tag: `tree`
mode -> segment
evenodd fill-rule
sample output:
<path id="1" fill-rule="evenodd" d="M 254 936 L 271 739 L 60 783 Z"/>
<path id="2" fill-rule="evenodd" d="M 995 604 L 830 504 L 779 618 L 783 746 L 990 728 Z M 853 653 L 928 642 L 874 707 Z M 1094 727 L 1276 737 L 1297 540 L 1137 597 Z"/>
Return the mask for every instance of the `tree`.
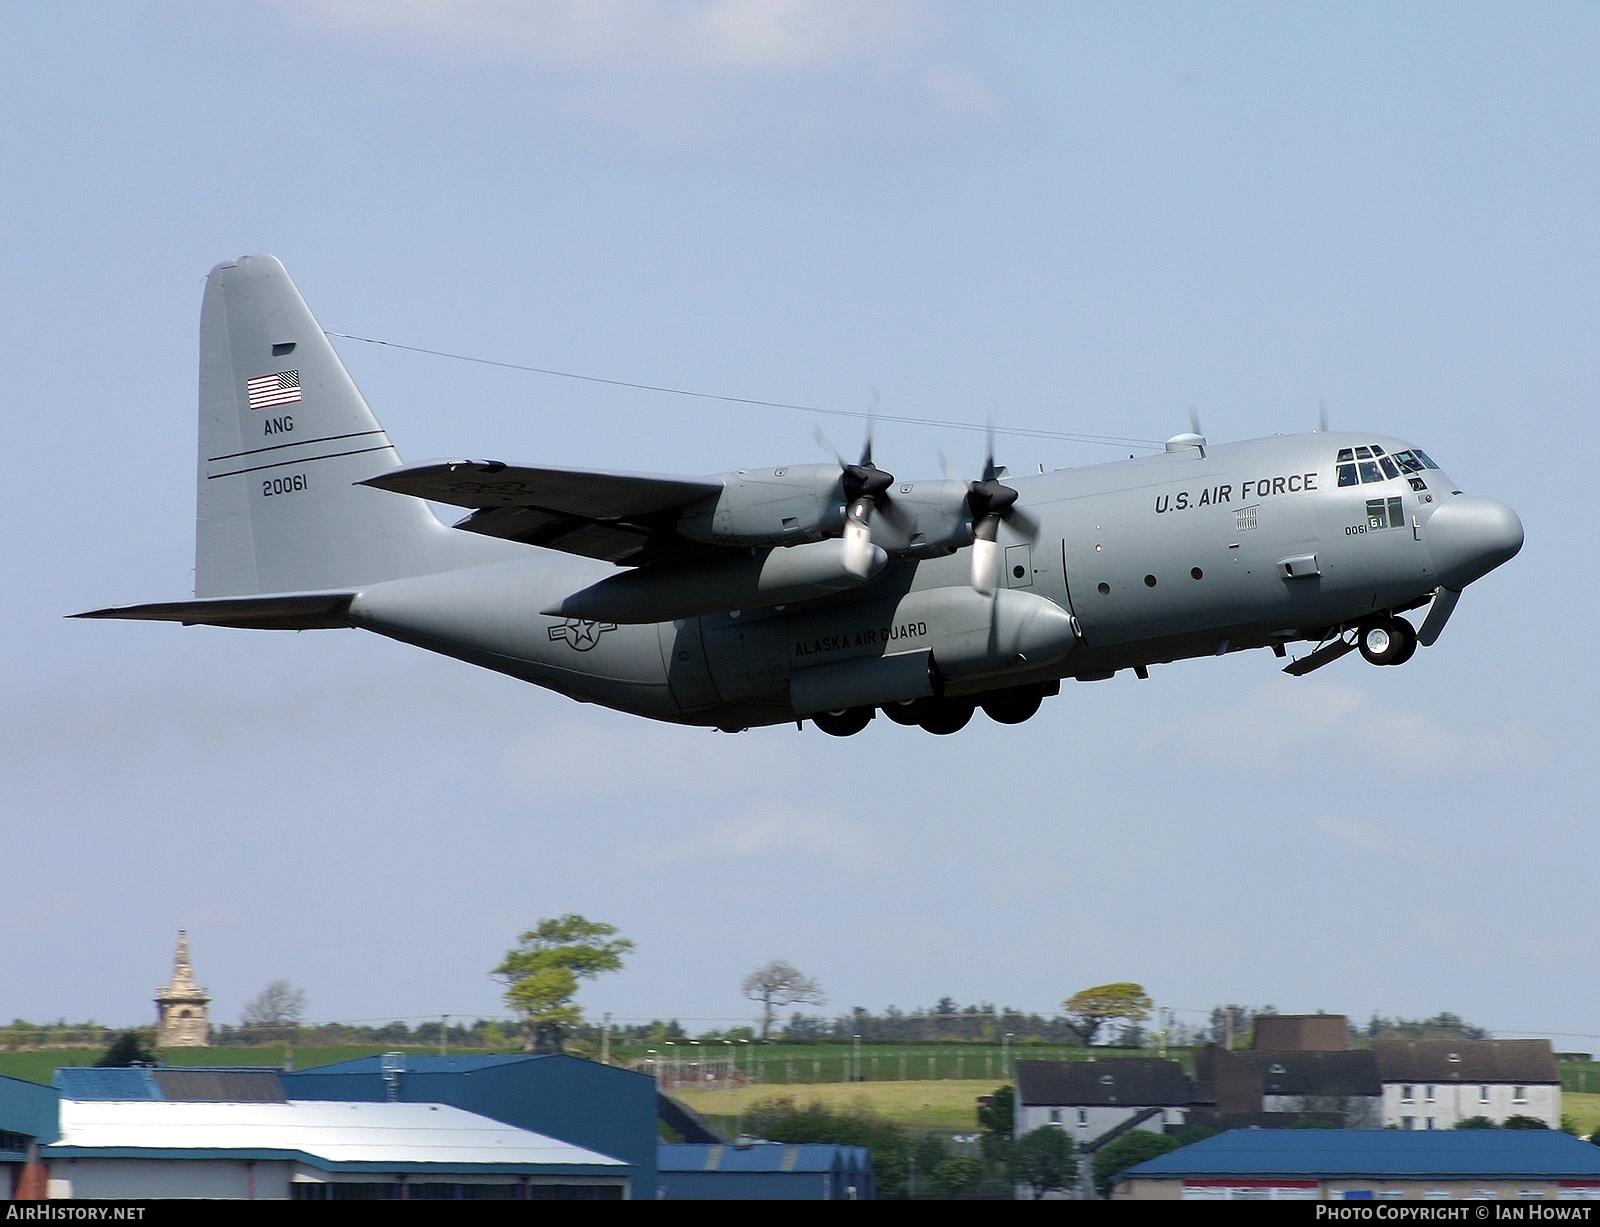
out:
<path id="1" fill-rule="evenodd" d="M 818 983 L 783 960 L 774 960 L 748 974 L 742 983 L 742 993 L 746 998 L 760 1003 L 762 1007 L 761 1036 L 763 1040 L 768 1038 L 772 1022 L 776 1020 L 775 1009 L 795 1004 L 823 1005 L 826 999 Z"/>
<path id="2" fill-rule="evenodd" d="M 984 1166 L 981 1160 L 964 1156 L 953 1156 L 943 1160 L 934 1167 L 930 1176 L 930 1183 L 933 1190 L 940 1198 L 948 1199 L 976 1191 L 982 1182 L 984 1175 Z"/>
<path id="3" fill-rule="evenodd" d="M 1034 1200 L 1042 1199 L 1046 1192 L 1068 1189 L 1077 1181 L 1078 1163 L 1072 1142 L 1064 1129 L 1053 1125 L 1045 1125 L 1029 1132 L 1016 1139 L 1012 1147 L 1010 1166 L 1013 1182 L 1031 1187 Z"/>
<path id="4" fill-rule="evenodd" d="M 119 1034 L 102 1057 L 96 1063 L 96 1067 L 109 1068 L 129 1067 L 138 1064 L 153 1065 L 157 1059 L 146 1043 L 144 1035 L 136 1030 L 128 1030 Z"/>
<path id="5" fill-rule="evenodd" d="M 1134 1129 L 1102 1147 L 1094 1156 L 1093 1171 L 1096 1188 L 1102 1198 L 1109 1198 L 1112 1185 L 1119 1174 L 1140 1163 L 1179 1148 L 1180 1142 L 1166 1135 L 1138 1129 Z"/>
<path id="6" fill-rule="evenodd" d="M 564 1031 L 581 1023 L 581 1010 L 573 1001 L 580 982 L 622 967 L 622 956 L 634 950 L 633 941 L 615 936 L 618 931 L 613 925 L 590 921 L 578 914 L 567 914 L 555 919 L 541 919 L 534 928 L 521 934 L 518 943 L 490 973 L 508 985 L 503 998 L 523 1021 L 525 1050 L 544 1053 L 562 1052 Z"/>
<path id="7" fill-rule="evenodd" d="M 241 1024 L 244 1028 L 285 1030 L 297 1028 L 302 1022 L 306 1005 L 306 996 L 304 992 L 293 987 L 289 980 L 279 979 L 271 982 L 255 997 L 246 1004 L 241 1017 Z"/>
<path id="8" fill-rule="evenodd" d="M 1092 1044 L 1095 1036 L 1107 1022 L 1119 1019 L 1134 1023 L 1148 1020 L 1153 1003 L 1140 984 L 1119 982 L 1082 990 L 1061 1004 L 1069 1027 L 1087 1046 Z"/>
<path id="9" fill-rule="evenodd" d="M 987 1104 L 979 1103 L 976 1114 L 978 1122 L 983 1131 L 978 1142 L 985 1159 L 993 1165 L 1007 1160 L 1015 1130 L 1015 1101 L 1013 1085 L 1007 1084 L 996 1089 Z"/>

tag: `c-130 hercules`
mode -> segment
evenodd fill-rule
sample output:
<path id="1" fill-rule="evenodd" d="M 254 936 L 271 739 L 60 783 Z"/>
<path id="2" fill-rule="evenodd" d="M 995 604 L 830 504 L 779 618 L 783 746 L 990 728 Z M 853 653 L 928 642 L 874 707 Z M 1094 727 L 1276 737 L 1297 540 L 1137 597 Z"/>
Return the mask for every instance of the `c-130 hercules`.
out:
<path id="1" fill-rule="evenodd" d="M 1438 638 L 1464 587 L 1516 555 L 1524 539 L 1519 517 L 1505 504 L 1461 493 L 1421 450 L 1387 435 L 1322 432 L 1211 446 L 1197 433 L 1176 436 L 1155 456 L 1014 478 L 990 459 L 980 481 L 902 481 L 872 463 L 808 464 L 693 477 L 578 471 L 463 460 L 404 466 L 278 259 L 255 255 L 219 264 L 209 275 L 202 311 L 195 599 L 106 609 L 79 615 L 264 629 L 361 628 L 645 718 L 733 730 L 807 719 L 834 736 L 858 732 L 877 714 L 942 735 L 959 731 L 979 708 L 1001 724 L 1028 720 L 1065 677 L 1091 681 L 1180 659 L 1307 642 L 1318 646 L 1286 669 L 1302 675 L 1356 649 L 1373 665 L 1399 665 Z M 438 521 L 424 499 L 471 509 L 453 529 Z M 1419 631 L 1399 615 L 1427 607 Z"/>

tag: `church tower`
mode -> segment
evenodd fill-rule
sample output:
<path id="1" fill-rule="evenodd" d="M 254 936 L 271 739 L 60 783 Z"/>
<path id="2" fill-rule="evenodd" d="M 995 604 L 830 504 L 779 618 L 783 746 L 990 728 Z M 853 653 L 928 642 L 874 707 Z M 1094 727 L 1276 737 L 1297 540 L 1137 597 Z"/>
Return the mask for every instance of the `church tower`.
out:
<path id="1" fill-rule="evenodd" d="M 155 1000 L 158 1011 L 155 1042 L 156 1048 L 209 1047 L 209 1029 L 208 1006 L 211 998 L 205 989 L 195 985 L 185 930 L 179 930 L 172 982 L 158 991 Z"/>

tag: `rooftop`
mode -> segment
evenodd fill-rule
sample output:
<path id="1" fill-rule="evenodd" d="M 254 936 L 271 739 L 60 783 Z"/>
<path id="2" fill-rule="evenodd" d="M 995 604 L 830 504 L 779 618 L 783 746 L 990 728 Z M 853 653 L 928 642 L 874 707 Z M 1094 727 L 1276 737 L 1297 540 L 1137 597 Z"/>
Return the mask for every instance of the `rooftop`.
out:
<path id="1" fill-rule="evenodd" d="M 1600 1179 L 1600 1148 L 1555 1130 L 1462 1130 L 1438 1131 L 1356 1130 L 1233 1130 L 1133 1166 L 1121 1177 L 1249 1177 L 1352 1178 L 1385 1176 L 1418 1178 L 1523 1177 Z"/>
<path id="2" fill-rule="evenodd" d="M 470 1167 L 547 1169 L 551 1166 L 605 1167 L 623 1175 L 627 1165 L 608 1156 L 445 1105 L 391 1102 L 367 1103 L 324 1101 L 254 1102 L 176 1102 L 146 1099 L 125 1101 L 62 1099 L 60 1141 L 48 1152 L 59 1157 L 81 1157 L 81 1152 L 146 1154 L 159 1151 L 166 1157 L 234 1155 L 296 1159 L 318 1167 L 379 1167 L 390 1170 L 419 1167 L 452 1171 Z"/>
<path id="3" fill-rule="evenodd" d="M 868 1161 L 864 1148 L 832 1144 L 789 1144 L 763 1141 L 746 1145 L 714 1144 L 662 1143 L 659 1147 L 659 1170 L 663 1172 L 737 1172 L 760 1173 L 793 1172 L 827 1172 L 841 1162 L 851 1166 L 864 1167 Z"/>
<path id="4" fill-rule="evenodd" d="M 1385 1038 L 1372 1044 L 1382 1078 L 1386 1082 L 1558 1084 L 1561 1077 L 1549 1039 L 1474 1040 L 1456 1039 L 1410 1040 Z"/>
<path id="5" fill-rule="evenodd" d="M 1020 1104 L 1051 1106 L 1174 1106 L 1190 1104 L 1194 1090 L 1178 1062 L 1156 1058 L 1119 1058 L 1102 1061 L 1017 1061 L 1014 1066 L 1017 1092 Z"/>

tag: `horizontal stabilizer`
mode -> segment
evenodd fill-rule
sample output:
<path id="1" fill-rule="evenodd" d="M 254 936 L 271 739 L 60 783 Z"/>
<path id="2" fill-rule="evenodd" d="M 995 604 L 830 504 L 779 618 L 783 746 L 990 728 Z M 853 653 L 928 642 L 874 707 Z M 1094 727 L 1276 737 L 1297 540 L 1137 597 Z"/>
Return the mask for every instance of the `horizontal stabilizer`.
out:
<path id="1" fill-rule="evenodd" d="M 354 592 L 334 592 L 212 598 L 106 608 L 73 615 L 77 618 L 172 621 L 188 625 L 209 625 L 235 628 L 296 630 L 337 628 L 350 626 L 346 613 Z"/>
<path id="2" fill-rule="evenodd" d="M 651 516 L 721 494 L 724 487 L 721 480 L 611 472 L 513 466 L 493 461 L 444 461 L 402 467 L 369 478 L 363 484 L 432 501 L 476 509 L 511 507 L 535 507 L 588 519 L 612 520 Z"/>

